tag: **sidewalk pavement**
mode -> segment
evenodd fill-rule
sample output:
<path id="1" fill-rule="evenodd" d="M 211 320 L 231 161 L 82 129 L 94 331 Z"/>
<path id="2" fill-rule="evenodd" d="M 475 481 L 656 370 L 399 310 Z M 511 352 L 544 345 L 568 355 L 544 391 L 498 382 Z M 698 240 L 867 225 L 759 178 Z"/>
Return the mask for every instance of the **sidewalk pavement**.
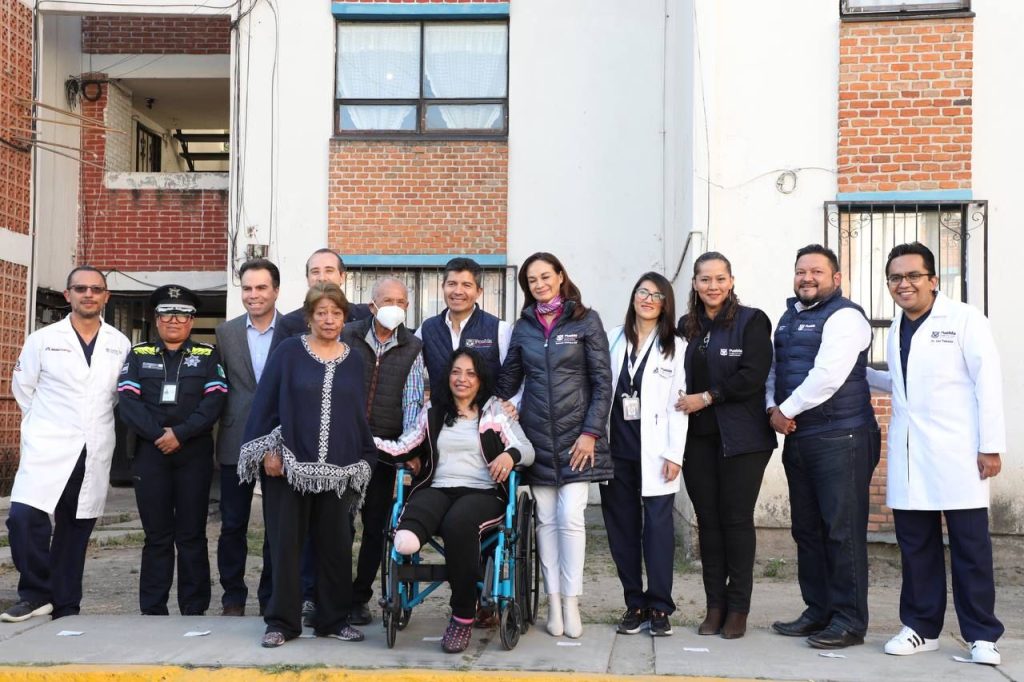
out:
<path id="1" fill-rule="evenodd" d="M 379 619 L 364 628 L 366 641 L 356 644 L 312 637 L 311 631 L 277 649 L 262 649 L 259 644 L 264 627 L 261 618 L 104 616 L 75 616 L 54 621 L 37 617 L 23 623 L 0 625 L 0 680 L 99 680 L 172 679 L 183 670 L 202 671 L 199 679 L 251 679 L 259 676 L 257 669 L 275 673 L 309 671 L 314 679 L 382 679 L 385 669 L 405 670 L 401 679 L 452 680 L 464 677 L 450 672 L 473 673 L 466 678 L 521 679 L 551 679 L 582 675 L 589 680 L 606 675 L 695 677 L 709 679 L 825 680 L 844 681 L 882 680 L 912 682 L 1024 680 L 1024 647 L 1018 638 L 1000 642 L 1005 664 L 999 668 L 956 662 L 952 656 L 969 656 L 961 643 L 944 634 L 939 651 L 905 657 L 883 655 L 884 635 L 869 635 L 867 643 L 824 656 L 799 638 L 781 637 L 759 627 L 737 641 L 698 636 L 689 628 L 677 627 L 673 637 L 653 638 L 644 632 L 631 636 L 617 635 L 612 624 L 588 624 L 581 639 L 554 638 L 533 626 L 512 652 L 503 650 L 495 632 L 476 630 L 470 648 L 463 655 L 445 655 L 438 644 L 446 622 L 438 618 L 417 618 L 415 611 L 407 628 L 399 633 L 394 650 L 387 650 Z"/>

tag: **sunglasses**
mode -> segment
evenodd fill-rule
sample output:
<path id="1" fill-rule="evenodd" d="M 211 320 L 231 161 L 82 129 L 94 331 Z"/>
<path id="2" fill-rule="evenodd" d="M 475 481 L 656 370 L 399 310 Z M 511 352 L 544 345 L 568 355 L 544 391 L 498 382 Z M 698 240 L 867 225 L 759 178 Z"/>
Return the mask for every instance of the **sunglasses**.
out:
<path id="1" fill-rule="evenodd" d="M 90 292 L 97 295 L 104 293 L 109 290 L 105 286 L 97 285 L 72 285 L 67 288 L 77 294 L 83 294 L 87 292 Z"/>

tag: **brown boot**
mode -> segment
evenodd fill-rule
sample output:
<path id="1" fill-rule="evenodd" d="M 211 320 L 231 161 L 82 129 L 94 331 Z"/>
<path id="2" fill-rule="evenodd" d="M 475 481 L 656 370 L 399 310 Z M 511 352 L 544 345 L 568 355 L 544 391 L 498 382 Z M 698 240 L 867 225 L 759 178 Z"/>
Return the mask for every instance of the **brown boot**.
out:
<path id="1" fill-rule="evenodd" d="M 746 628 L 748 614 L 729 611 L 725 619 L 724 625 L 721 629 L 721 637 L 724 639 L 736 639 L 744 636 Z"/>
<path id="2" fill-rule="evenodd" d="M 726 611 L 722 608 L 708 607 L 704 621 L 698 627 L 697 631 L 699 635 L 716 635 L 721 633 L 722 625 L 726 617 Z"/>

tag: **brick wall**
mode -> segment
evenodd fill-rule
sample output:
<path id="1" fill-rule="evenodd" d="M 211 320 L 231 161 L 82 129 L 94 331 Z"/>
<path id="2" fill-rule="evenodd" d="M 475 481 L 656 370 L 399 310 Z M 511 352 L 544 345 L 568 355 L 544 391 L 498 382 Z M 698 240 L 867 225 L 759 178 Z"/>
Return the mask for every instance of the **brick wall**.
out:
<path id="1" fill-rule="evenodd" d="M 839 192 L 968 189 L 971 184 L 972 119 L 973 19 L 967 18 L 887 22 L 849 22 L 841 25 L 840 38 L 838 185 Z"/>
<path id="2" fill-rule="evenodd" d="M 329 191 L 329 245 L 347 254 L 419 254 L 452 253 L 504 254 L 506 250 L 508 145 L 502 142 L 465 141 L 439 142 L 383 142 L 332 140 L 330 150 Z"/>
<path id="3" fill-rule="evenodd" d="M 85 16 L 82 21 L 82 52 L 87 53 L 118 54 L 230 54 L 230 18 L 224 17 L 107 16 Z"/>
<path id="4" fill-rule="evenodd" d="M 874 472 L 870 487 L 868 532 L 893 532 L 892 511 L 885 505 L 886 497 L 887 456 L 887 434 L 891 413 L 891 400 L 889 396 L 873 396 L 872 403 L 881 430 L 882 450 L 880 461 Z"/>
<path id="5" fill-rule="evenodd" d="M 18 460 L 21 414 L 11 393 L 10 379 L 25 336 L 25 314 L 28 267 L 4 260 L 0 253 L 0 351 L 0 496 L 8 494 Z M 31 98 L 32 68 L 32 19 L 30 10 L 17 0 L 0 0 L 0 23 L 3 27 L 3 47 L 0 51 L 0 134 L 8 143 L 12 128 L 31 128 L 28 110 L 15 102 L 15 97 Z M 20 151 L 5 143 L 0 143 L 0 228 L 25 235 L 29 232 L 31 155 L 26 151 Z"/>
<path id="6" fill-rule="evenodd" d="M 100 268 L 133 271 L 179 270 L 184 271 L 218 271 L 226 268 L 228 206 L 227 192 L 207 190 L 186 191 L 157 189 L 113 190 L 105 188 L 102 168 L 83 164 L 80 177 L 80 232 L 78 260 Z M 104 84 L 103 95 L 95 102 L 81 101 L 81 114 L 102 120 L 110 126 L 113 118 L 118 119 L 121 108 L 117 103 L 124 95 Z M 82 129 L 82 148 L 85 158 L 105 163 L 107 142 L 117 134 Z M 115 147 L 122 148 L 125 140 L 117 140 Z M 108 96 L 115 101 L 108 112 Z"/>

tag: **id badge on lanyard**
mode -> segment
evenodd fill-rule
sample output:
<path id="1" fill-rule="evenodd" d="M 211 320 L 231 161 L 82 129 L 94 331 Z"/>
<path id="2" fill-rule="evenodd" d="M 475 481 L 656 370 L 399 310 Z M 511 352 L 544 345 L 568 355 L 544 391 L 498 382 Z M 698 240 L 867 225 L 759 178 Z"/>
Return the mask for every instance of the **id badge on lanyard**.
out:
<path id="1" fill-rule="evenodd" d="M 643 364 L 650 352 L 655 336 L 655 332 L 651 331 L 637 356 L 637 362 L 629 360 L 629 350 L 627 346 L 627 367 L 632 395 L 624 392 L 621 396 L 623 417 L 624 421 L 635 421 L 641 418 L 640 398 L 634 384 L 634 378 L 639 367 Z"/>
<path id="2" fill-rule="evenodd" d="M 177 404 L 177 394 L 178 384 L 175 382 L 164 381 L 162 385 L 161 390 L 161 397 L 160 404 Z"/>

